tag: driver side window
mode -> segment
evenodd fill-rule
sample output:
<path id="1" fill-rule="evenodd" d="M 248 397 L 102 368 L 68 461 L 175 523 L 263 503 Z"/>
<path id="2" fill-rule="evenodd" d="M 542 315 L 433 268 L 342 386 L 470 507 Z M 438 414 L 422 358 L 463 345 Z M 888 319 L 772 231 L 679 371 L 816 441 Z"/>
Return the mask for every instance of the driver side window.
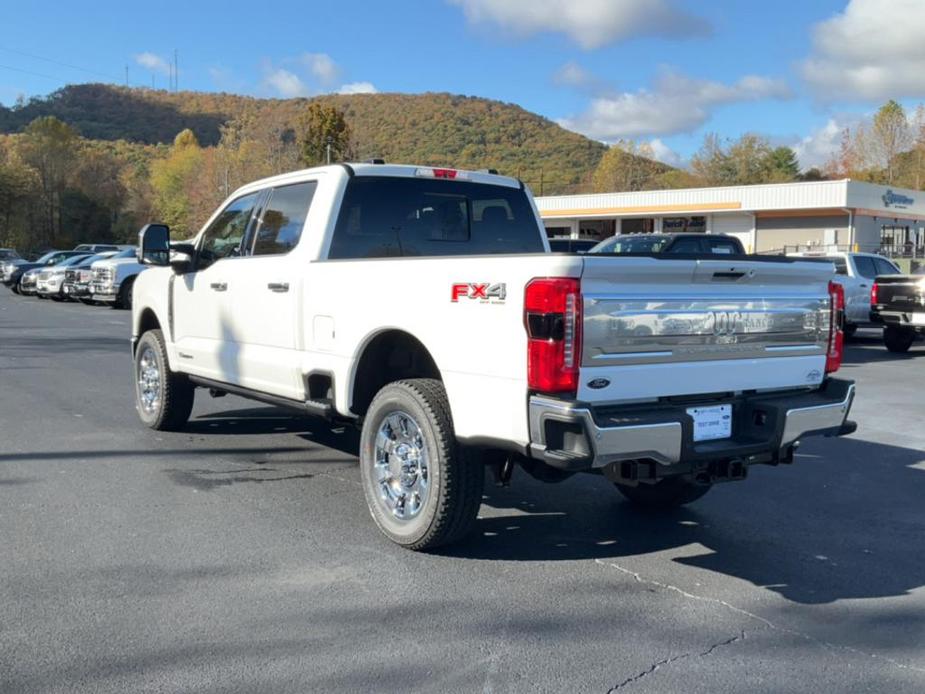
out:
<path id="1" fill-rule="evenodd" d="M 198 270 L 204 269 L 216 261 L 225 258 L 240 255 L 242 241 L 253 217 L 254 209 L 261 195 L 261 191 L 240 197 L 228 204 L 202 234 L 198 255 Z"/>

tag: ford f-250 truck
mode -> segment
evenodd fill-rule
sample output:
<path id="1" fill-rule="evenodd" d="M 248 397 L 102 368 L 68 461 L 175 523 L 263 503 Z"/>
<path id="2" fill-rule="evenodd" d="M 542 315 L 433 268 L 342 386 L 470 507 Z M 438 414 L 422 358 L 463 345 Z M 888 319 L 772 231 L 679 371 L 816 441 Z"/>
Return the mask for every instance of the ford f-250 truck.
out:
<path id="1" fill-rule="evenodd" d="M 217 210 L 192 243 L 171 243 L 165 225 L 149 225 L 140 233 L 139 256 L 151 269 L 138 275 L 134 289 L 132 342 L 138 413 L 154 429 L 181 429 L 190 415 L 196 388 L 236 394 L 307 413 L 354 422 L 361 427 L 360 472 L 370 513 L 385 536 L 410 549 L 427 549 L 459 539 L 474 525 L 487 464 L 505 482 L 516 464 L 542 480 L 558 481 L 580 471 L 600 473 L 636 504 L 664 507 L 695 501 L 717 482 L 744 478 L 750 465 L 790 463 L 802 437 L 853 432 L 848 416 L 855 384 L 832 377 L 842 358 L 842 293 L 828 265 L 789 258 L 691 256 L 613 257 L 551 253 L 532 197 L 519 180 L 487 173 L 427 167 L 357 164 L 326 166 L 262 180 L 239 189 Z"/>

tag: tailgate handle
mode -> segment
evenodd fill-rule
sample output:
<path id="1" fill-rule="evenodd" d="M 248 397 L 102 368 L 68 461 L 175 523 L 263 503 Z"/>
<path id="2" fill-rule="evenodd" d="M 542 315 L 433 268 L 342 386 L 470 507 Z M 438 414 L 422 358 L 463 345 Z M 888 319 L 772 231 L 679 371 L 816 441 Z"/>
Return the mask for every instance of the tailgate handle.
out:
<path id="1" fill-rule="evenodd" d="M 714 280 L 737 280 L 745 276 L 747 274 L 745 272 L 733 271 L 724 272 L 720 271 L 721 272 L 714 272 L 713 277 Z"/>
<path id="2" fill-rule="evenodd" d="M 227 290 L 227 283 L 221 282 L 210 283 L 210 287 L 212 290 L 222 292 Z"/>
<path id="3" fill-rule="evenodd" d="M 267 288 L 271 291 L 279 293 L 289 292 L 289 283 L 285 282 L 272 282 L 267 284 Z"/>

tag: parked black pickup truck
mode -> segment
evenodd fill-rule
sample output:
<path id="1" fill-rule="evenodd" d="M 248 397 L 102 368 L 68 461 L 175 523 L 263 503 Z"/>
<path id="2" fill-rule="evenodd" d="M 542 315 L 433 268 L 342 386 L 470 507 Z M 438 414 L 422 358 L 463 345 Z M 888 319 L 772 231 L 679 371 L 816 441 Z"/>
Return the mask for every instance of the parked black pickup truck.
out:
<path id="1" fill-rule="evenodd" d="M 871 291 L 871 321 L 884 325 L 884 343 L 889 351 L 900 353 L 908 351 L 918 335 L 925 334 L 925 273 L 911 275 L 890 275 L 877 277 Z"/>

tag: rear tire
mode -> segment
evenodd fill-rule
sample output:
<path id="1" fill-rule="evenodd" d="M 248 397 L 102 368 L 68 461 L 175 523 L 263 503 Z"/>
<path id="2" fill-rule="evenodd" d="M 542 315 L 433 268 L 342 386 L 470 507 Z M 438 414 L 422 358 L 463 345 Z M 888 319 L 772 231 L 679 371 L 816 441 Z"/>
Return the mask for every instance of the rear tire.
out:
<path id="1" fill-rule="evenodd" d="M 162 330 L 150 330 L 142 335 L 136 348 L 135 361 L 136 407 L 140 418 L 150 428 L 163 431 L 176 431 L 182 429 L 188 420 L 193 407 L 195 387 L 186 376 L 170 370 Z"/>
<path id="2" fill-rule="evenodd" d="M 691 503 L 703 497 L 712 487 L 711 485 L 696 485 L 679 477 L 669 477 L 653 484 L 640 484 L 634 487 L 615 483 L 617 490 L 634 505 L 642 508 L 658 510 L 667 510 Z"/>
<path id="3" fill-rule="evenodd" d="M 384 535 L 397 544 L 410 550 L 428 550 L 460 540 L 473 528 L 481 501 L 484 479 L 484 469 L 480 461 L 456 441 L 448 400 L 442 382 L 431 379 L 410 379 L 391 383 L 380 390 L 373 400 L 365 416 L 360 441 L 360 460 L 361 476 L 368 507 L 375 522 Z"/>
<path id="4" fill-rule="evenodd" d="M 884 330 L 883 337 L 884 343 L 887 349 L 893 353 L 904 353 L 909 350 L 915 339 L 915 334 L 914 330 L 892 326 L 887 326 Z"/>

